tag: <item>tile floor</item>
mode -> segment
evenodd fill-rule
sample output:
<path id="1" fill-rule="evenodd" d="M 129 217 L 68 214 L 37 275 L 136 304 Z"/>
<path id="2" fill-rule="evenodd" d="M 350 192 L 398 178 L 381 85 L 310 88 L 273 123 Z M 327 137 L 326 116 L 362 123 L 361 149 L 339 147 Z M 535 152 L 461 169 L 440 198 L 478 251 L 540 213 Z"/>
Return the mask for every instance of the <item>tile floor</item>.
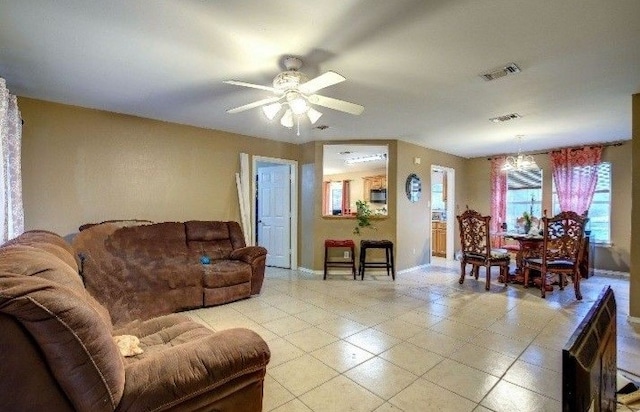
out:
<path id="1" fill-rule="evenodd" d="M 265 382 L 264 410 L 277 412 L 296 411 L 456 411 L 561 411 L 561 349 L 604 286 L 610 284 L 615 292 L 618 309 L 618 367 L 638 374 L 640 370 L 640 326 L 627 322 L 629 301 L 628 279 L 596 276 L 582 282 L 583 302 L 576 301 L 571 284 L 565 291 L 555 290 L 542 300 L 535 289 L 524 289 L 518 285 L 493 284 L 490 291 L 484 291 L 483 271 L 479 282 L 469 276 L 463 285 L 458 284 L 458 263 L 439 260 L 425 269 L 398 275 L 395 283 L 385 275 L 365 277 L 364 281 L 353 281 L 350 276 L 332 275 L 325 282 L 320 275 L 268 268 L 261 295 L 226 305 L 187 312 L 194 319 L 216 330 L 234 327 L 245 327 L 255 330 L 267 341 L 272 353 Z M 620 406 L 619 411 L 640 410 Z"/>

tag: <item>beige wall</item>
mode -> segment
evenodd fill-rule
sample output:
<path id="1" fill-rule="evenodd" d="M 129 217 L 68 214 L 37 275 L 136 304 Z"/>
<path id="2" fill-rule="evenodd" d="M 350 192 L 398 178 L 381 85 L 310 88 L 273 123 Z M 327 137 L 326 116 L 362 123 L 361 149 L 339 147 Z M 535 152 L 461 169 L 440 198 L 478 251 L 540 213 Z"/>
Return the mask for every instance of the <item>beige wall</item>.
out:
<path id="1" fill-rule="evenodd" d="M 400 270 L 415 267 L 429 263 L 431 259 L 431 213 L 430 209 L 431 189 L 431 166 L 441 166 L 455 169 L 455 202 L 458 206 L 466 201 L 466 184 L 465 179 L 466 159 L 401 141 L 398 145 L 397 168 L 397 196 L 396 200 L 397 210 L 397 258 Z M 422 193 L 418 202 L 410 202 L 405 193 L 405 182 L 410 173 L 415 173 L 422 181 Z M 454 247 L 459 248 L 457 230 L 451 234 L 454 238 Z M 420 164 L 415 164 L 414 159 L 420 157 Z"/>
<path id="2" fill-rule="evenodd" d="M 322 212 L 321 204 L 317 201 L 316 186 L 316 170 L 320 168 L 320 178 L 322 173 L 321 162 L 319 168 L 316 167 L 317 157 L 322 158 L 317 152 L 316 154 L 317 146 L 315 142 L 312 142 L 301 145 L 300 172 L 300 184 L 299 191 L 300 195 L 299 204 L 299 218 L 300 222 L 299 227 L 299 266 L 302 268 L 313 269 L 314 265 L 316 242 L 316 216 L 319 216 Z"/>
<path id="3" fill-rule="evenodd" d="M 357 140 L 358 144 L 389 144 L 389 217 L 375 221 L 376 231 L 367 231 L 360 237 L 353 235 L 354 219 L 322 218 L 321 210 L 322 152 L 322 141 L 297 145 L 59 104 L 20 97 L 19 104 L 25 123 L 23 133 L 23 183 L 26 229 L 48 229 L 64 235 L 75 233 L 80 224 L 111 219 L 147 219 L 156 221 L 197 219 L 220 220 L 239 220 L 235 176 L 239 168 L 239 153 L 295 160 L 299 160 L 299 266 L 320 271 L 323 258 L 323 240 L 327 238 L 352 238 L 359 244 L 360 238 L 389 239 L 395 242 L 398 271 L 428 263 L 430 258 L 430 229 L 428 201 L 430 197 L 430 169 L 432 164 L 456 169 L 456 203 L 458 212 L 467 205 L 485 213 L 489 212 L 489 165 L 486 158 L 465 159 L 396 140 Z M 605 148 L 604 159 L 613 162 L 612 238 L 614 247 L 597 250 L 596 267 L 624 270 L 630 266 L 631 164 L 631 145 Z M 410 203 L 404 194 L 405 178 L 415 172 L 423 182 L 420 202 Z M 537 160 L 545 171 L 545 193 L 550 193 L 550 169 L 545 157 L 537 156 Z M 638 135 L 640 118 L 638 96 L 634 96 L 634 136 Z M 633 151 L 640 152 L 639 145 L 634 138 Z M 415 157 L 422 158 L 419 166 L 413 163 Z M 632 288 L 640 288 L 634 280 L 632 275 Z M 547 194 L 544 201 L 551 205 Z M 640 196 L 634 189 L 633 197 Z"/>
<path id="4" fill-rule="evenodd" d="M 632 153 L 633 161 L 634 165 L 632 174 L 633 184 L 631 190 L 633 202 L 636 206 L 632 208 L 631 219 L 631 253 L 630 284 L 630 302 L 629 307 L 630 315 L 636 318 L 640 318 L 640 205 L 640 174 L 640 135 L 640 94 L 633 94 L 632 103 L 632 150 L 626 149 Z"/>
<path id="5" fill-rule="evenodd" d="M 631 212 L 631 200 L 632 173 L 631 160 L 632 156 L 631 142 L 626 142 L 620 146 L 608 146 L 603 149 L 603 161 L 611 162 L 612 166 L 611 227 L 611 238 L 612 244 L 608 246 L 597 246 L 595 250 L 595 256 L 594 267 L 601 269 L 623 271 L 628 271 L 630 266 L 630 259 L 631 229 L 629 223 Z M 475 158 L 468 161 L 466 180 L 468 183 L 469 207 L 485 214 L 490 214 L 490 162 L 485 158 Z M 533 156 L 543 171 L 543 209 L 552 210 L 552 176 L 551 163 L 548 155 L 543 154 Z"/>
<path id="6" fill-rule="evenodd" d="M 314 142 L 304 145 L 301 155 L 303 160 L 301 160 L 303 174 L 300 180 L 301 189 L 300 209 L 305 216 L 300 222 L 300 242 L 302 246 L 300 264 L 301 268 L 318 271 L 322 269 L 324 258 L 324 239 L 351 239 L 358 245 L 361 239 L 388 239 L 395 242 L 396 226 L 395 220 L 396 170 L 393 160 L 389 161 L 387 184 L 387 199 L 388 213 L 387 217 L 376 218 L 374 222 L 375 230 L 364 229 L 361 236 L 353 235 L 353 229 L 356 224 L 355 218 L 343 217 L 322 216 L 322 184 L 313 185 L 313 182 L 322 182 L 322 147 L 325 142 Z M 343 141 L 331 141 L 331 144 L 362 144 L 389 145 L 389 159 L 394 159 L 396 155 L 397 140 L 345 140 Z M 313 216 L 308 216 L 309 210 L 313 210 Z"/>
<path id="7" fill-rule="evenodd" d="M 235 173 L 239 171 L 239 152 L 257 155 L 296 160 L 300 148 L 296 145 L 106 112 L 24 98 L 19 98 L 19 106 L 25 123 L 23 130 L 23 183 L 26 229 L 46 229 L 65 235 L 77 232 L 78 226 L 84 223 L 113 219 L 146 219 L 156 221 L 180 221 L 192 219 L 213 220 L 240 220 L 235 179 Z"/>

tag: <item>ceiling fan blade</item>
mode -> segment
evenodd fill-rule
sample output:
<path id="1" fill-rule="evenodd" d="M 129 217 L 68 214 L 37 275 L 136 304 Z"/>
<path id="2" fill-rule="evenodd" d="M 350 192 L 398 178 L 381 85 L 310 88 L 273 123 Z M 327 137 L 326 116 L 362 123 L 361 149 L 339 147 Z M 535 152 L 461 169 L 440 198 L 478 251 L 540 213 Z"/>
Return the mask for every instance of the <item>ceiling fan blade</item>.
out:
<path id="1" fill-rule="evenodd" d="M 264 90 L 269 91 L 276 93 L 278 92 L 275 88 L 268 86 L 261 85 L 250 83 L 233 80 L 226 80 L 228 81 L 223 81 L 223 83 L 247 87 Z"/>
<path id="2" fill-rule="evenodd" d="M 312 94 L 321 89 L 336 84 L 341 83 L 347 79 L 341 75 L 333 71 L 329 71 L 312 79 L 304 83 L 299 86 L 299 90 L 306 94 Z"/>
<path id="3" fill-rule="evenodd" d="M 242 106 L 227 110 L 227 113 L 233 114 L 248 110 L 259 106 L 275 102 L 281 99 L 279 98 L 281 97 L 274 97 L 265 99 L 253 102 Z"/>
<path id="4" fill-rule="evenodd" d="M 360 105 L 346 101 L 324 96 L 318 95 L 314 95 L 309 97 L 309 103 L 315 104 L 326 107 L 331 109 L 348 113 L 355 115 L 360 115 L 364 111 L 364 107 Z"/>

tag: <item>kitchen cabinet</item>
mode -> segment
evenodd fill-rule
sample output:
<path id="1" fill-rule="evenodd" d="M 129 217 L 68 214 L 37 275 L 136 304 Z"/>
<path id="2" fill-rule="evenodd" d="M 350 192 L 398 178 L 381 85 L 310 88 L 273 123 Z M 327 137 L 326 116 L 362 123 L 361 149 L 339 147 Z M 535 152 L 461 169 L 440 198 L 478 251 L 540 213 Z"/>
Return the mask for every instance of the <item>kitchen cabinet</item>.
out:
<path id="1" fill-rule="evenodd" d="M 363 178 L 363 198 L 366 202 L 370 202 L 370 196 L 371 190 L 378 190 L 387 188 L 387 179 L 386 175 L 379 175 L 375 176 L 368 176 Z"/>
<path id="2" fill-rule="evenodd" d="M 432 221 L 432 255 L 440 257 L 446 257 L 446 221 Z"/>

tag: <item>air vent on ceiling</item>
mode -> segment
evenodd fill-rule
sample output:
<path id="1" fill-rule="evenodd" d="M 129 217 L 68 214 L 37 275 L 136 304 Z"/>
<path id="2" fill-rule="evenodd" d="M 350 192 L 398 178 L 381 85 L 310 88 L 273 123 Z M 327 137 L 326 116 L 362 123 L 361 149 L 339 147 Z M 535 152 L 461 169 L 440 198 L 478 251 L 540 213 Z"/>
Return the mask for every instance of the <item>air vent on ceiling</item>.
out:
<path id="1" fill-rule="evenodd" d="M 498 123 L 507 121 L 523 117 L 517 113 L 512 113 L 510 114 L 509 114 L 492 118 L 489 119 L 491 122 Z"/>
<path id="2" fill-rule="evenodd" d="M 488 73 L 482 74 L 481 76 L 484 80 L 489 81 L 509 75 L 518 73 L 522 70 L 514 63 L 510 63 L 505 66 L 494 70 Z"/>

